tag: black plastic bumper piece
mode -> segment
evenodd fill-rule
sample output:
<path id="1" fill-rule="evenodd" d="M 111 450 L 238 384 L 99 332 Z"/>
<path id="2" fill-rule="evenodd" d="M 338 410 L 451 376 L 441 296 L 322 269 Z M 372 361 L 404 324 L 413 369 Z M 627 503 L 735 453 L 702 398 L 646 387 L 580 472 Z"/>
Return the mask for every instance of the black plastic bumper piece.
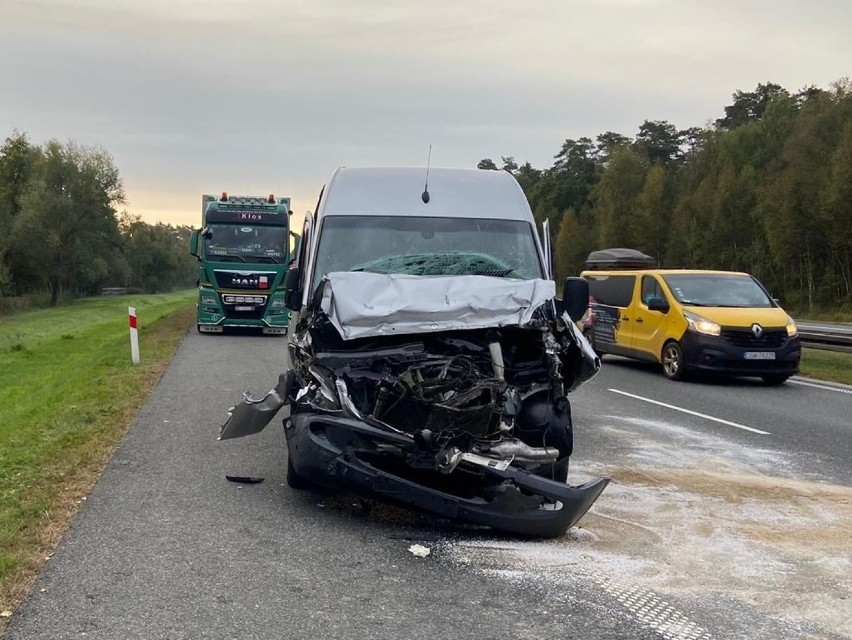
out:
<path id="1" fill-rule="evenodd" d="M 502 491 L 492 498 L 463 498 L 425 486 L 378 468 L 359 458 L 341 436 L 346 431 L 371 438 L 377 435 L 373 427 L 349 419 L 310 413 L 300 413 L 292 416 L 287 432 L 291 463 L 298 474 L 315 483 L 346 490 L 423 510 L 436 515 L 526 536 L 551 538 L 561 536 L 582 518 L 609 482 L 609 478 L 601 478 L 577 487 L 534 475 L 524 470 L 512 467 L 505 468 L 477 467 L 498 479 Z"/>
<path id="2" fill-rule="evenodd" d="M 787 338 L 777 348 L 753 347 L 740 347 L 729 343 L 722 337 L 706 336 L 687 330 L 681 340 L 685 363 L 689 370 L 711 374 L 722 374 L 738 376 L 791 375 L 798 373 L 801 354 L 800 341 L 798 337 Z M 774 358 L 765 360 L 749 360 L 744 357 L 747 351 L 771 351 Z"/>

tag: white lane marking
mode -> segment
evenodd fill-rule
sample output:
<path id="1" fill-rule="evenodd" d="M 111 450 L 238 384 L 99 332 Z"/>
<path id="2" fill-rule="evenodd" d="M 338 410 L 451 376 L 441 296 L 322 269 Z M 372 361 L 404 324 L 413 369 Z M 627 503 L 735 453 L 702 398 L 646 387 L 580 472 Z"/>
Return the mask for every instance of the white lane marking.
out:
<path id="1" fill-rule="evenodd" d="M 819 384 L 793 379 L 788 380 L 789 383 L 814 388 L 836 392 L 848 394 L 852 394 L 852 388 L 835 387 L 833 386 Z"/>
<path id="2" fill-rule="evenodd" d="M 647 398 L 615 389 L 610 388 L 609 391 L 622 395 L 653 404 L 677 411 L 709 420 L 722 424 L 762 435 L 770 435 L 770 433 L 765 431 L 734 422 L 712 416 L 669 404 Z"/>
<path id="3" fill-rule="evenodd" d="M 613 581 L 604 579 L 602 583 L 605 590 L 614 597 L 644 624 L 654 630 L 666 640 L 712 640 L 709 632 L 689 619 L 679 611 L 660 598 L 653 592 L 645 590 L 636 585 L 630 585 L 620 581 Z"/>

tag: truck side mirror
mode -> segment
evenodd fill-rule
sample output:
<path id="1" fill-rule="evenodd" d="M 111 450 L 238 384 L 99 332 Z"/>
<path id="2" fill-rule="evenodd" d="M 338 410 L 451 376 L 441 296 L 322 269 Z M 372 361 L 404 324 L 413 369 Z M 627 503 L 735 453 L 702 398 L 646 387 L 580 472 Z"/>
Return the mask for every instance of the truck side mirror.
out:
<path id="1" fill-rule="evenodd" d="M 199 234 L 197 230 L 193 230 L 191 234 L 190 241 L 190 254 L 196 257 L 200 254 L 198 252 Z"/>
<path id="2" fill-rule="evenodd" d="M 583 278 L 577 277 L 568 277 L 565 281 L 563 291 L 563 297 L 562 301 L 564 312 L 568 314 L 572 321 L 576 322 L 582 319 L 588 309 L 589 303 L 589 282 Z"/>
<path id="3" fill-rule="evenodd" d="M 293 267 L 288 270 L 285 279 L 285 303 L 288 308 L 293 311 L 300 311 L 302 305 L 301 301 L 302 297 L 302 292 L 299 288 L 300 272 L 299 267 Z"/>

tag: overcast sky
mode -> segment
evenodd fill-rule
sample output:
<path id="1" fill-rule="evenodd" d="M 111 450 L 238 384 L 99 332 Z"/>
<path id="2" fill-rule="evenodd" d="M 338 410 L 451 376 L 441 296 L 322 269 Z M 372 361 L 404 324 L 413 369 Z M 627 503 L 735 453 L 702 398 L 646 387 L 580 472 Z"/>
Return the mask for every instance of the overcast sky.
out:
<path id="1" fill-rule="evenodd" d="M 549 167 L 563 140 L 610 130 L 633 136 L 643 119 L 666 119 L 681 128 L 705 124 L 721 115 L 733 92 L 772 80 L 793 91 L 812 83 L 823 88 L 852 72 L 852 0 L 837 0 L 277 0 L 0 0 L 0 140 L 18 128 L 40 143 L 55 137 L 103 147 L 112 152 L 128 193 L 128 209 L 150 221 L 199 225 L 200 194 L 218 192 L 291 195 L 296 213 L 312 210 L 321 186 L 337 165 L 423 165 L 431 142 L 433 166 L 474 167 L 480 158 L 510 155 L 541 168 Z"/>

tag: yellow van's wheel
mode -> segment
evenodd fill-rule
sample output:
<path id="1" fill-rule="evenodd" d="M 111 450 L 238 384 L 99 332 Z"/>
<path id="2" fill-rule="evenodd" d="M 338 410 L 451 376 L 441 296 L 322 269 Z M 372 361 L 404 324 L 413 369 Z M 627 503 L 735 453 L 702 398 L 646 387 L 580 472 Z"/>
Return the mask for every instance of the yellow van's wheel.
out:
<path id="1" fill-rule="evenodd" d="M 663 372 L 666 377 L 672 380 L 683 380 L 686 375 L 686 368 L 684 364 L 683 353 L 679 344 L 675 341 L 669 341 L 664 345 L 662 353 L 662 362 Z"/>

